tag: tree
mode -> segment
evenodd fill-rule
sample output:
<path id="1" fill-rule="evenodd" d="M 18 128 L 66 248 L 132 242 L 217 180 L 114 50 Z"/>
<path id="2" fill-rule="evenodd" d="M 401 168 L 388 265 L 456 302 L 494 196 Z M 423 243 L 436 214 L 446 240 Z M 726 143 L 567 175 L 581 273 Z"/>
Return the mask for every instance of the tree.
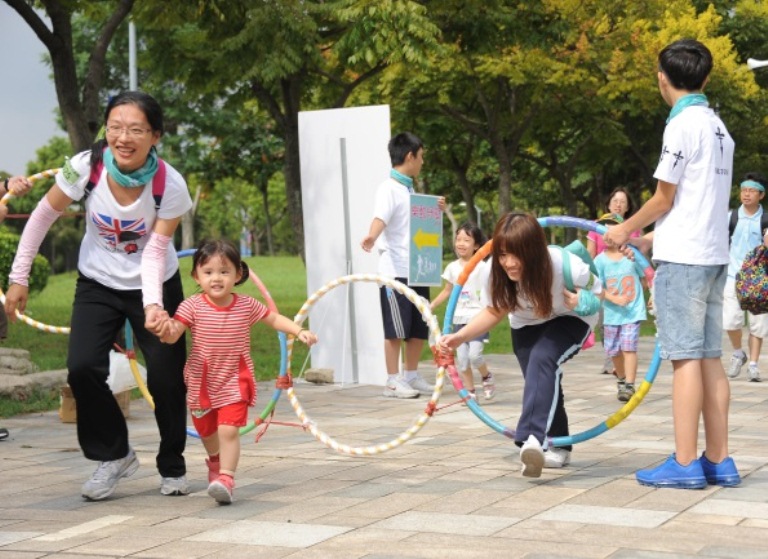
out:
<path id="1" fill-rule="evenodd" d="M 73 149 L 78 152 L 89 148 L 101 125 L 101 96 L 107 50 L 118 27 L 128 15 L 136 0 L 116 0 L 96 3 L 77 0 L 39 0 L 51 22 L 51 30 L 34 9 L 32 3 L 22 0 L 4 0 L 32 29 L 47 49 L 51 58 L 55 87 L 60 111 Z M 82 54 L 74 50 L 72 18 L 75 13 L 83 13 L 99 24 L 99 30 L 88 56 L 86 75 L 80 76 L 77 71 L 77 56 Z"/>
<path id="2" fill-rule="evenodd" d="M 303 254 L 303 220 L 299 156 L 298 115 L 303 108 L 343 108 L 355 89 L 390 65 L 402 61 L 416 64 L 425 59 L 429 50 L 437 44 L 437 29 L 427 17 L 425 8 L 417 2 L 402 0 L 374 2 L 356 0 L 263 2 L 256 4 L 245 0 L 222 2 L 202 0 L 196 4 L 157 5 L 136 15 L 164 32 L 153 37 L 153 59 L 178 80 L 197 92 L 216 93 L 223 98 L 255 99 L 271 119 L 284 144 L 283 170 L 288 212 L 296 238 L 298 252 Z"/>

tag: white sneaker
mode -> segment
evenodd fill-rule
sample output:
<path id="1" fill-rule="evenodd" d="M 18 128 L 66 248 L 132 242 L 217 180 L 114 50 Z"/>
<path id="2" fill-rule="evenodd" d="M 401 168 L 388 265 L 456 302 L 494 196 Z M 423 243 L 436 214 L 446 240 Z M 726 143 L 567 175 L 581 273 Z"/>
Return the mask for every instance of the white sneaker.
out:
<path id="1" fill-rule="evenodd" d="M 84 498 L 95 501 L 104 499 L 111 495 L 115 490 L 120 479 L 124 477 L 128 477 L 136 472 L 139 466 L 139 462 L 133 449 L 129 448 L 128 454 L 122 459 L 101 462 L 89 480 L 84 483 L 80 492 Z"/>
<path id="2" fill-rule="evenodd" d="M 730 365 L 727 371 L 727 376 L 730 378 L 735 378 L 739 376 L 742 366 L 747 362 L 747 358 L 746 354 L 742 354 L 742 356 L 733 355 L 730 361 Z"/>
<path id="3" fill-rule="evenodd" d="M 495 386 L 494 379 L 492 373 L 489 373 L 487 377 L 484 378 L 482 382 L 485 400 L 490 400 L 494 397 L 495 393 Z"/>
<path id="4" fill-rule="evenodd" d="M 416 398 L 419 396 L 419 391 L 414 389 L 402 379 L 395 375 L 389 375 L 383 394 L 386 397 L 403 398 L 401 399 Z"/>
<path id="5" fill-rule="evenodd" d="M 430 384 L 421 377 L 421 375 L 418 375 L 410 381 L 406 381 L 408 385 L 412 388 L 416 390 L 421 394 L 430 395 L 434 392 L 434 386 Z"/>
<path id="6" fill-rule="evenodd" d="M 754 382 L 761 382 L 760 372 L 758 368 L 757 364 L 749 364 L 748 369 L 749 381 Z"/>
<path id="7" fill-rule="evenodd" d="M 545 460 L 545 456 L 541 446 L 537 439 L 531 434 L 528 439 L 521 448 L 520 454 L 520 458 L 522 465 L 522 475 L 526 477 L 532 477 L 537 478 L 541 476 L 541 471 L 544 465 Z"/>
<path id="8" fill-rule="evenodd" d="M 189 495 L 190 489 L 186 476 L 183 475 L 179 477 L 162 477 L 161 482 L 161 487 L 160 491 L 162 495 L 171 496 Z"/>
<path id="9" fill-rule="evenodd" d="M 570 462 L 571 452 L 565 449 L 552 447 L 545 451 L 544 452 L 544 468 L 561 468 L 567 466 Z"/>

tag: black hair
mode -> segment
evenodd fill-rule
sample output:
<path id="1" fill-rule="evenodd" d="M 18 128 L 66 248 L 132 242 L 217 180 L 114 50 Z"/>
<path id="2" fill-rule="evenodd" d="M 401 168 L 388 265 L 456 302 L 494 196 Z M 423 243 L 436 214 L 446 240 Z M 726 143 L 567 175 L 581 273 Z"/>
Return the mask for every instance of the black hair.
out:
<path id="1" fill-rule="evenodd" d="M 391 138 L 388 145 L 389 152 L 392 166 L 398 166 L 404 163 L 408 153 L 412 153 L 415 157 L 419 150 L 423 148 L 423 144 L 420 138 L 409 132 L 402 132 Z"/>
<path id="2" fill-rule="evenodd" d="M 672 43 L 663 49 L 658 55 L 659 68 L 667 77 L 670 83 L 676 90 L 695 91 L 702 89 L 708 76 L 713 68 L 713 58 L 709 49 L 699 41 L 692 39 L 683 39 Z"/>
<path id="3" fill-rule="evenodd" d="M 457 228 L 456 232 L 457 236 L 460 231 L 464 231 L 468 235 L 472 237 L 477 247 L 476 251 L 483 246 L 484 246 L 487 240 L 482 230 L 474 223 L 468 221 L 463 223 Z"/>
<path id="4" fill-rule="evenodd" d="M 124 91 L 115 96 L 110 98 L 105 110 L 103 124 L 105 126 L 113 109 L 119 106 L 131 104 L 137 106 L 144 114 L 153 132 L 159 132 L 161 136 L 164 132 L 164 125 L 163 112 L 159 103 L 149 94 L 139 91 Z M 90 163 L 92 168 L 99 164 L 102 160 L 103 156 L 103 152 L 107 145 L 106 139 L 102 138 L 96 140 L 91 149 L 91 159 Z"/>
<path id="5" fill-rule="evenodd" d="M 192 272 L 193 276 L 198 267 L 204 265 L 213 257 L 218 256 L 226 259 L 233 263 L 236 270 L 240 270 L 241 274 L 240 279 L 236 281 L 235 286 L 241 285 L 247 281 L 250 274 L 250 270 L 246 263 L 241 259 L 240 253 L 235 244 L 228 240 L 224 239 L 215 240 L 207 239 L 200 242 L 193 257 Z"/>
<path id="6" fill-rule="evenodd" d="M 633 199 L 629 192 L 626 188 L 622 187 L 615 187 L 606 199 L 605 204 L 605 211 L 610 214 L 610 203 L 613 198 L 617 193 L 621 192 L 625 194 L 627 199 L 627 210 L 625 215 L 621 216 L 623 220 L 630 217 L 634 214 L 635 208 Z"/>
<path id="7" fill-rule="evenodd" d="M 768 189 L 768 182 L 765 177 L 765 176 L 757 172 L 749 172 L 744 175 L 742 182 L 749 180 L 755 181 L 760 184 L 765 188 Z"/>

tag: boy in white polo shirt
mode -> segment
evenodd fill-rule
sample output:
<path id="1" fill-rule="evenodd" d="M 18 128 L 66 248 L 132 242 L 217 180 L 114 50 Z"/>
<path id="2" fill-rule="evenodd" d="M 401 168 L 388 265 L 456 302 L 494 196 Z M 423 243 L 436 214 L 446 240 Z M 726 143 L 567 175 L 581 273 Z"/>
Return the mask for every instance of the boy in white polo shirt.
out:
<path id="1" fill-rule="evenodd" d="M 360 244 L 367 253 L 371 251 L 378 240 L 379 261 L 378 268 L 379 274 L 395 279 L 406 285 L 409 267 L 410 205 L 410 195 L 414 190 L 414 181 L 419 174 L 423 165 L 423 143 L 417 136 L 406 131 L 391 138 L 388 146 L 392 167 L 389 178 L 379 185 L 376 195 L 374 213 L 368 233 Z M 385 358 L 388 377 L 383 396 L 399 398 L 417 398 L 420 393 L 431 394 L 434 388 L 422 378 L 417 371 L 419 358 L 425 342 L 428 338 L 428 328 L 415 306 L 403 295 L 383 285 L 380 289 L 380 301 L 384 325 L 385 343 Z M 426 300 L 430 300 L 429 286 L 413 287 L 415 292 Z M 399 377 L 401 343 L 404 339 L 405 344 L 403 377 Z M 445 200 L 441 197 L 438 202 L 439 209 L 444 210 Z"/>

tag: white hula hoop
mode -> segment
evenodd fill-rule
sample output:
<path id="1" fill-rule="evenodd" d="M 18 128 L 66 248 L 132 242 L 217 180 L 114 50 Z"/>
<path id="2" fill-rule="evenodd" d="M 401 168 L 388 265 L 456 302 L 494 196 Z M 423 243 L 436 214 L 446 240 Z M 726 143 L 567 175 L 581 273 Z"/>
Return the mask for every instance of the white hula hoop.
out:
<path id="1" fill-rule="evenodd" d="M 297 397 L 293 386 L 289 387 L 286 392 L 290 402 L 303 427 L 309 431 L 316 439 L 328 447 L 342 454 L 361 456 L 372 455 L 394 449 L 407 441 L 423 427 L 435 411 L 445 380 L 445 367 L 440 366 L 437 370 L 434 390 L 424 410 L 406 430 L 390 442 L 372 446 L 356 447 L 340 443 L 318 428 L 302 407 Z M 334 288 L 356 281 L 377 283 L 393 289 L 402 294 L 417 307 L 428 327 L 432 338 L 439 340 L 440 332 L 437 320 L 431 312 L 429 304 L 410 288 L 393 279 L 371 274 L 353 274 L 344 276 L 330 282 L 311 295 L 295 316 L 294 322 L 301 325 L 307 317 L 308 310 L 323 296 Z M 287 355 L 288 371 L 290 371 L 290 363 L 292 351 L 293 339 L 288 340 Z"/>

